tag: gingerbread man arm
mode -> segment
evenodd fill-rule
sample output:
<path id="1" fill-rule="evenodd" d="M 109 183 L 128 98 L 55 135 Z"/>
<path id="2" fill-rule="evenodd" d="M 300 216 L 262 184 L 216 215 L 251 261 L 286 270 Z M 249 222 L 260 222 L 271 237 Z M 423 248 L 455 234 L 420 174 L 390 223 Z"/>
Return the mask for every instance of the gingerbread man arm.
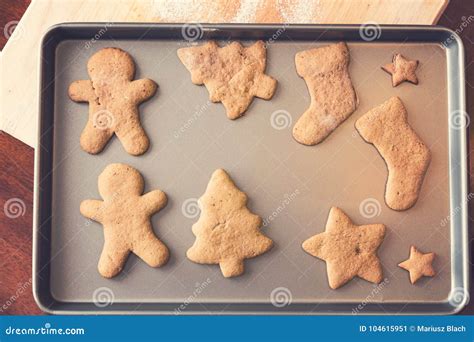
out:
<path id="1" fill-rule="evenodd" d="M 144 210 L 149 214 L 153 214 L 157 212 L 167 205 L 167 197 L 165 193 L 159 190 L 154 190 L 150 192 L 149 192 L 142 196 L 141 197 L 141 201 L 143 204 L 145 208 Z"/>
<path id="2" fill-rule="evenodd" d="M 70 84 L 68 91 L 69 96 L 73 101 L 78 102 L 88 102 L 96 97 L 92 83 L 90 80 L 78 80 Z"/>
<path id="3" fill-rule="evenodd" d="M 152 97 L 156 92 L 158 86 L 153 80 L 147 79 L 136 80 L 131 82 L 129 86 L 129 97 L 136 99 L 137 103 L 140 103 Z"/>
<path id="4" fill-rule="evenodd" d="M 95 221 L 102 223 L 103 215 L 103 201 L 97 200 L 85 200 L 81 202 L 80 209 L 81 214 L 86 217 Z"/>

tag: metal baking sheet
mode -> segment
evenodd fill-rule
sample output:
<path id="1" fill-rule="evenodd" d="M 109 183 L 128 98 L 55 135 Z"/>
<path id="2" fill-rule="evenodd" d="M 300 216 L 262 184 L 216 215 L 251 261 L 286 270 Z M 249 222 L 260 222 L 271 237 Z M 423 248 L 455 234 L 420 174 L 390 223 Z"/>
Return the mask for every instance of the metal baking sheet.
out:
<path id="1" fill-rule="evenodd" d="M 182 25 L 86 24 L 66 24 L 54 27 L 46 35 L 42 44 L 41 77 L 40 139 L 37 150 L 34 237 L 34 291 L 37 302 L 44 311 L 55 313 L 357 313 L 455 313 L 466 304 L 468 286 L 466 130 L 450 123 L 465 109 L 462 44 L 452 32 L 442 28 L 381 26 L 376 37 L 365 37 L 358 26 L 321 26 L 201 25 L 199 41 L 184 40 Z M 154 230 L 170 249 L 171 257 L 166 266 L 154 270 L 132 255 L 120 275 L 110 280 L 99 276 L 97 265 L 103 242 L 102 226 L 81 216 L 78 208 L 83 199 L 98 198 L 97 177 L 108 163 L 126 163 L 138 169 L 145 178 L 146 191 L 157 188 L 167 192 L 169 204 L 152 219 Z M 88 117 L 88 105 L 73 103 L 67 96 L 68 85 L 74 80 L 87 78 L 86 63 L 92 54 L 104 47 L 119 47 L 129 52 L 137 63 L 136 79 L 148 77 L 160 84 L 157 95 L 140 107 L 141 118 L 152 147 L 141 157 L 126 154 L 117 138 L 113 138 L 102 153 L 90 156 L 79 148 L 79 137 Z M 249 195 L 249 208 L 265 219 L 264 233 L 276 242 L 272 250 L 245 263 L 245 275 L 231 279 L 223 279 L 218 266 L 199 265 L 187 260 L 185 253 L 195 240 L 190 228 L 199 214 L 194 200 L 202 195 L 213 171 L 218 168 L 226 169 L 239 187 Z M 271 101 L 255 99 L 243 117 L 233 121 L 227 119 L 223 105 L 209 103 L 207 90 L 191 83 L 190 75 L 175 54 L 178 48 L 201 43 L 207 39 L 217 39 L 222 45 L 231 40 L 242 40 L 246 45 L 258 39 L 267 41 L 267 73 L 278 80 L 278 88 Z M 392 96 L 399 96 L 407 107 L 409 123 L 431 149 L 432 159 L 417 204 L 411 209 L 400 213 L 389 209 L 383 201 L 387 174 L 386 165 L 373 146 L 364 142 L 353 126 L 358 117 Z M 357 111 L 321 144 L 311 147 L 298 144 L 291 136 L 292 126 L 309 105 L 309 95 L 304 81 L 295 72 L 294 57 L 297 52 L 342 40 L 347 41 L 351 53 L 350 74 L 360 102 Z M 303 240 L 322 231 L 331 205 L 340 207 L 358 224 L 385 223 L 387 234 L 378 254 L 382 262 L 385 280 L 378 286 L 356 278 L 336 291 L 328 287 L 325 263 L 305 253 L 300 246 Z M 437 254 L 434 266 L 438 273 L 435 278 L 424 278 L 414 286 L 409 284 L 407 272 L 396 265 L 406 259 L 411 244 Z M 390 77 L 379 68 L 390 61 L 395 52 L 420 61 L 418 86 L 405 83 L 392 89 Z"/>

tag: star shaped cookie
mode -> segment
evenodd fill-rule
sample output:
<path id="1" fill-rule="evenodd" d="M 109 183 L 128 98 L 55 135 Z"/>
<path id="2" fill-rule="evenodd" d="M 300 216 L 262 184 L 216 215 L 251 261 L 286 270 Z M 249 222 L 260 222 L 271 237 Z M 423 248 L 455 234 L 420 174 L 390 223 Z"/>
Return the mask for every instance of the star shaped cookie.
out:
<path id="1" fill-rule="evenodd" d="M 435 257 L 435 253 L 430 253 L 424 254 L 419 251 L 415 246 L 411 246 L 409 259 L 400 263 L 398 266 L 408 271 L 410 276 L 410 283 L 415 284 L 422 276 L 427 276 L 431 277 L 435 275 L 435 272 L 433 268 L 432 263 Z"/>
<path id="2" fill-rule="evenodd" d="M 393 57 L 392 63 L 382 66 L 383 70 L 392 75 L 392 86 L 394 87 L 398 86 L 402 82 L 406 81 L 410 82 L 414 84 L 418 84 L 418 79 L 415 72 L 419 64 L 418 60 L 409 60 L 400 54 L 395 54 Z"/>
<path id="3" fill-rule="evenodd" d="M 385 226 L 382 224 L 374 224 L 357 226 L 351 220 L 342 210 L 336 207 L 332 207 L 326 224 L 326 228 L 325 232 L 315 235 L 305 241 L 302 246 L 306 252 L 326 262 L 329 285 L 332 289 L 337 289 L 352 279 L 357 276 L 370 282 L 376 283 L 380 283 L 383 277 L 381 264 L 376 254 L 377 250 L 383 241 L 385 233 Z"/>

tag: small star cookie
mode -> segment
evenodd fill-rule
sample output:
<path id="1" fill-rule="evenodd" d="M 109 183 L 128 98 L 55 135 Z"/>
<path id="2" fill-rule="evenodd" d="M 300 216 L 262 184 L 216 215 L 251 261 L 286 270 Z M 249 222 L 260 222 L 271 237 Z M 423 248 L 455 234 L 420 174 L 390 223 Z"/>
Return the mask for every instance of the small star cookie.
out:
<path id="1" fill-rule="evenodd" d="M 401 82 L 407 81 L 412 83 L 416 85 L 418 84 L 418 79 L 415 72 L 419 64 L 418 60 L 409 60 L 400 54 L 394 54 L 392 63 L 382 66 L 383 70 L 392 75 L 392 86 L 394 87 L 398 86 Z"/>
<path id="2" fill-rule="evenodd" d="M 302 246 L 306 252 L 320 259 L 326 261 L 329 286 L 333 289 L 337 289 L 352 279 L 357 276 L 370 282 L 379 284 L 383 278 L 381 263 L 376 254 L 377 250 L 383 241 L 385 233 L 385 225 L 381 224 L 374 224 L 357 226 L 351 220 L 342 210 L 336 207 L 332 207 L 329 214 L 325 232 L 313 236 L 305 241 Z"/>
<path id="3" fill-rule="evenodd" d="M 432 264 L 435 257 L 435 253 L 430 253 L 424 254 L 419 251 L 415 246 L 411 246 L 409 259 L 406 260 L 400 263 L 398 266 L 408 271 L 410 276 L 410 281 L 413 285 L 423 276 L 433 277 L 435 274 Z"/>

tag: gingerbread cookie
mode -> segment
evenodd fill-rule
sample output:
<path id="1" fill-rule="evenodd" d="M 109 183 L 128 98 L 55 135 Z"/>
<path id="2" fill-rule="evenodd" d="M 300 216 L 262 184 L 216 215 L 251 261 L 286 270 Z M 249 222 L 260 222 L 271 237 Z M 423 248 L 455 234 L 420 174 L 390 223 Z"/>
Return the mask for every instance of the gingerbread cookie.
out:
<path id="1" fill-rule="evenodd" d="M 81 203 L 80 212 L 84 216 L 102 224 L 104 228 L 104 245 L 97 269 L 103 277 L 110 278 L 121 272 L 130 252 L 135 254 L 152 267 L 160 267 L 166 263 L 169 255 L 168 249 L 155 235 L 150 220 L 151 216 L 161 210 L 167 204 L 167 198 L 164 192 L 156 189 L 143 195 L 144 185 L 143 178 L 137 170 L 130 166 L 123 164 L 109 164 L 100 175 L 98 179 L 99 192 L 104 201 L 96 200 L 86 200 Z"/>
<path id="2" fill-rule="evenodd" d="M 142 79 L 133 81 L 135 70 L 135 65 L 131 56 L 123 50 L 116 48 L 105 48 L 94 54 L 89 60 L 87 66 L 90 80 L 81 80 L 73 82 L 69 88 L 69 96 L 75 102 L 89 102 L 89 117 L 80 139 L 81 146 L 87 153 L 96 154 L 101 152 L 107 143 L 115 133 L 128 153 L 134 155 L 141 155 L 149 148 L 149 140 L 140 122 L 138 107 L 140 103 L 144 102 L 155 94 L 157 87 L 156 83 L 149 79 Z"/>
<path id="3" fill-rule="evenodd" d="M 351 82 L 348 68 L 350 56 L 346 43 L 342 42 L 336 44 L 304 51 L 297 53 L 295 59 L 297 74 L 305 80 L 311 97 L 311 103 L 309 107 L 296 123 L 293 129 L 293 136 L 300 143 L 306 145 L 314 145 L 321 142 L 355 111 L 358 104 L 357 96 Z"/>
<path id="4" fill-rule="evenodd" d="M 409 259 L 406 260 L 400 263 L 398 266 L 408 271 L 409 273 L 411 283 L 414 284 L 423 276 L 433 277 L 435 274 L 432 264 L 435 257 L 435 253 L 430 253 L 424 254 L 419 251 L 415 246 L 411 246 Z"/>
<path id="5" fill-rule="evenodd" d="M 388 179 L 386 184 L 385 199 L 388 206 L 395 210 L 406 210 L 413 206 L 417 200 L 425 174 L 430 163 L 431 155 L 428 148 L 409 125 L 407 119 L 407 112 L 401 100 L 397 97 L 393 97 L 382 104 L 366 113 L 355 122 L 356 129 L 365 141 L 374 145 L 385 161 L 388 169 Z"/>
<path id="6" fill-rule="evenodd" d="M 305 251 L 313 256 L 326 261 L 329 286 L 333 289 L 337 289 L 352 279 L 357 276 L 370 282 L 376 283 L 380 283 L 383 278 L 381 264 L 376 253 L 384 238 L 385 232 L 385 226 L 382 224 L 376 224 L 356 226 L 351 220 L 342 210 L 336 207 L 332 207 L 330 211 L 326 227 L 325 232 L 313 236 L 305 241 L 302 246 Z"/>
<path id="7" fill-rule="evenodd" d="M 196 238 L 194 244 L 187 252 L 187 257 L 194 262 L 202 264 L 219 264 L 224 277 L 232 277 L 240 275 L 244 272 L 244 259 L 255 257 L 268 251 L 273 245 L 273 241 L 261 233 L 262 219 L 248 210 L 247 205 L 247 195 L 238 189 L 228 174 L 223 169 L 218 169 L 213 174 L 205 192 L 198 202 L 201 209 L 200 219 L 193 225 L 192 230 Z"/>
<path id="8" fill-rule="evenodd" d="M 412 61 L 407 59 L 400 54 L 395 54 L 393 57 L 392 63 L 382 66 L 382 69 L 391 75 L 392 75 L 392 86 L 394 87 L 398 86 L 401 82 L 407 81 L 412 83 L 416 85 L 418 84 L 418 79 L 415 72 L 418 66 L 419 62 L 416 60 Z"/>
<path id="9" fill-rule="evenodd" d="M 271 98 L 275 92 L 277 81 L 264 73 L 266 65 L 266 49 L 262 40 L 248 47 L 244 47 L 238 42 L 234 42 L 224 47 L 220 48 L 216 42 L 210 41 L 203 45 L 178 49 L 178 57 L 191 74 L 193 84 L 200 85 L 204 84 L 209 92 L 211 102 L 222 102 L 226 109 L 228 119 L 238 119 L 247 109 L 255 96 L 267 100 Z"/>

